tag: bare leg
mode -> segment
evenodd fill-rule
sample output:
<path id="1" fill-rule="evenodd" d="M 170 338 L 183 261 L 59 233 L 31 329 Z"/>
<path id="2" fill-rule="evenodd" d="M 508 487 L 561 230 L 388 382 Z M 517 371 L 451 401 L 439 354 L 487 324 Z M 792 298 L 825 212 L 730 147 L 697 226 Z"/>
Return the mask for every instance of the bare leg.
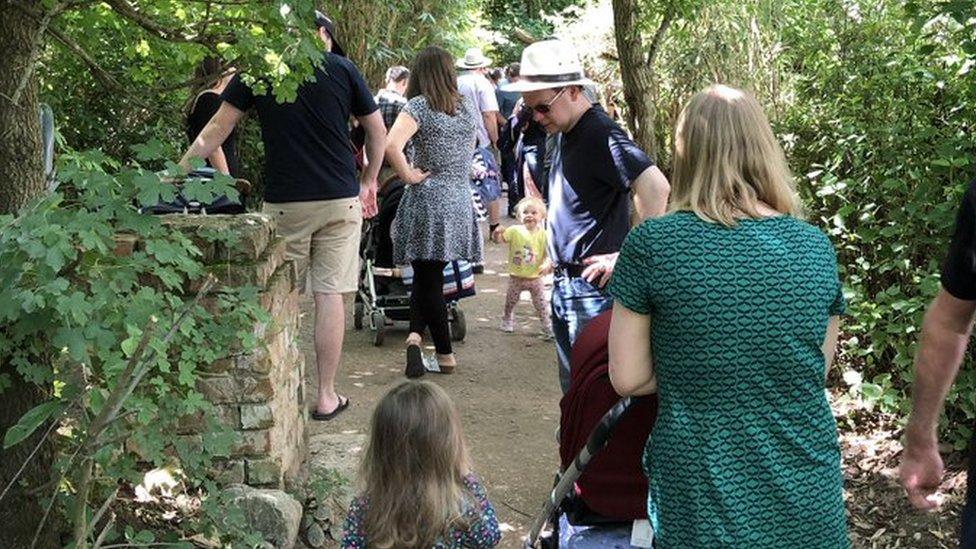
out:
<path id="1" fill-rule="evenodd" d="M 317 402 L 317 410 L 321 413 L 331 413 L 340 404 L 338 395 L 335 389 L 335 379 L 339 367 L 345 328 L 344 302 L 342 294 L 315 293 L 315 311 L 314 334 L 317 370 L 319 378 Z"/>
<path id="2" fill-rule="evenodd" d="M 488 204 L 489 224 L 491 226 L 499 224 L 501 215 L 501 199 L 496 199 Z"/>

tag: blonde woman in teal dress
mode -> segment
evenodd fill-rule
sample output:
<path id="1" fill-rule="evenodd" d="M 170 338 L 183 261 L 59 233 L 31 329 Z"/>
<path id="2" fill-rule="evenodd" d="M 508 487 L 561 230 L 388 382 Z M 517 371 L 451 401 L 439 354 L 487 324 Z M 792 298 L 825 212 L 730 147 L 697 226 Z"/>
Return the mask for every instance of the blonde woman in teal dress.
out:
<path id="1" fill-rule="evenodd" d="M 631 232 L 622 247 L 610 288 L 614 303 L 609 346 L 611 381 L 621 396 L 659 392 L 658 419 L 645 449 L 644 466 L 649 478 L 648 511 L 659 549 L 743 547 L 754 548 L 849 548 L 837 430 L 824 389 L 826 371 L 833 357 L 844 304 L 833 246 L 819 229 L 798 219 L 800 207 L 783 154 L 758 103 L 749 93 L 716 85 L 696 95 L 683 110 L 676 131 L 671 213 L 645 221 Z"/>

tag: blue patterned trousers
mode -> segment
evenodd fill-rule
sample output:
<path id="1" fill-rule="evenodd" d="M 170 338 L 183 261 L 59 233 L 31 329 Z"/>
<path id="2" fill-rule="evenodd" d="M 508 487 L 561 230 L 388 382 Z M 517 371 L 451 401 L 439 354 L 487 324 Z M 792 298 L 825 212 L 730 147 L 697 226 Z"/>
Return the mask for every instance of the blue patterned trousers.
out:
<path id="1" fill-rule="evenodd" d="M 568 390 L 570 383 L 570 360 L 572 346 L 579 334 L 589 321 L 612 307 L 612 299 L 606 291 L 588 282 L 583 278 L 569 276 L 565 273 L 557 272 L 554 278 L 551 303 L 553 331 L 556 343 L 559 380 L 564 395 Z"/>

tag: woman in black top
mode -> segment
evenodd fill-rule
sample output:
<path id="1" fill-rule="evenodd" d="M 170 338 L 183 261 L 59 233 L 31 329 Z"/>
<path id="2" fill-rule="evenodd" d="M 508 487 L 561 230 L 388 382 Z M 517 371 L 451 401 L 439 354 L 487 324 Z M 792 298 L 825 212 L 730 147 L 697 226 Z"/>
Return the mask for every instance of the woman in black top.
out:
<path id="1" fill-rule="evenodd" d="M 207 79 L 209 87 L 198 94 L 189 105 L 186 124 L 186 131 L 188 139 L 192 143 L 219 108 L 221 103 L 220 95 L 233 76 L 234 71 L 225 69 L 218 58 L 208 57 L 201 61 L 196 70 L 197 79 Z M 240 170 L 236 147 L 237 130 L 235 128 L 223 143 L 221 147 L 216 149 L 207 159 L 207 166 L 213 167 L 218 171 L 239 178 Z"/>

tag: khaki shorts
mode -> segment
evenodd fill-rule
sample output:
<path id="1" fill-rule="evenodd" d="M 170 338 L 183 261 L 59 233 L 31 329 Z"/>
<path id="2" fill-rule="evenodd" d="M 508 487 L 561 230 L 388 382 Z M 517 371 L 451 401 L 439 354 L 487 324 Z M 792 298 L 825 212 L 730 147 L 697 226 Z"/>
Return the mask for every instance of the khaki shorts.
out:
<path id="1" fill-rule="evenodd" d="M 362 219 L 362 208 L 358 197 L 342 199 L 280 203 L 264 203 L 263 212 L 276 218 L 278 235 L 285 239 L 286 247 L 286 257 L 296 263 L 299 287 L 304 291 L 309 271 L 311 275 L 311 290 L 316 293 L 338 294 L 356 291 L 359 273 L 359 253 Z"/>

